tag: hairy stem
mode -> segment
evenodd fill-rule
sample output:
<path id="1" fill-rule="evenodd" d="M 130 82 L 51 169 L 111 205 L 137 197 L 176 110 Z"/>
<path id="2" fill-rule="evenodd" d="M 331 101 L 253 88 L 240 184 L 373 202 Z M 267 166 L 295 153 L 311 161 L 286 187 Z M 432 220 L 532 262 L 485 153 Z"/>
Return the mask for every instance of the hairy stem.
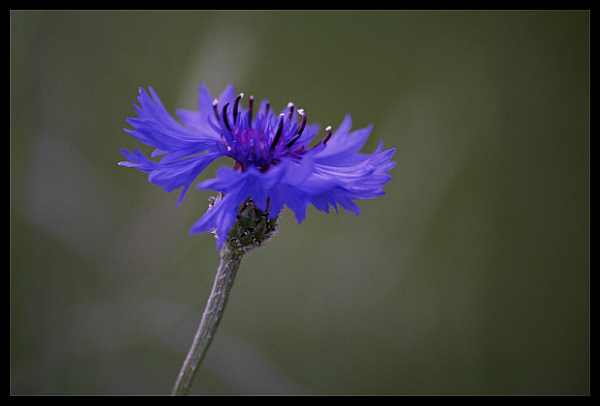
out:
<path id="1" fill-rule="evenodd" d="M 203 314 L 201 322 L 191 347 L 182 367 L 172 392 L 173 396 L 182 396 L 187 394 L 196 372 L 208 349 L 224 312 L 229 295 L 232 286 L 244 253 L 241 249 L 236 249 L 231 247 L 226 243 L 223 247 L 220 254 L 221 260 L 210 296 Z"/>

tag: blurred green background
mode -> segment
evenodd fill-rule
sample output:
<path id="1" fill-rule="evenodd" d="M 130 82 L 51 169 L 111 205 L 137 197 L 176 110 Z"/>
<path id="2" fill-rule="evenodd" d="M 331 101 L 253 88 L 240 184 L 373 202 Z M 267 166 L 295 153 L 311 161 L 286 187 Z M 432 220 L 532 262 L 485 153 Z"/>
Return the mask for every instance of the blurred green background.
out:
<path id="1" fill-rule="evenodd" d="M 198 84 L 204 81 L 216 96 L 231 81 L 240 92 L 269 100 L 278 111 L 291 101 L 306 111 L 310 122 L 337 127 L 346 113 L 352 114 L 355 129 L 375 124 L 364 152 L 372 152 L 382 138 L 385 148 L 398 148 L 385 197 L 360 202 L 362 215 L 325 214 L 310 208 L 305 222 L 299 227 L 289 209 L 284 210 L 279 233 L 267 246 L 244 258 L 224 319 L 192 389 L 192 394 L 247 395 L 301 394 L 306 395 L 587 395 L 590 391 L 590 13 L 586 11 L 245 11 L 170 12 L 148 11 L 11 11 L 10 88 L 10 321 L 11 395 L 72 395 L 169 394 L 198 325 L 219 262 L 213 235 L 188 236 L 189 227 L 205 212 L 210 193 L 191 189 L 180 208 L 175 206 L 179 193 L 166 194 L 138 171 L 118 166 L 121 149 L 142 146 L 124 131 L 140 87 L 153 86 L 171 114 L 178 108 L 195 108 Z M 211 178 L 221 159 L 198 179 Z"/>

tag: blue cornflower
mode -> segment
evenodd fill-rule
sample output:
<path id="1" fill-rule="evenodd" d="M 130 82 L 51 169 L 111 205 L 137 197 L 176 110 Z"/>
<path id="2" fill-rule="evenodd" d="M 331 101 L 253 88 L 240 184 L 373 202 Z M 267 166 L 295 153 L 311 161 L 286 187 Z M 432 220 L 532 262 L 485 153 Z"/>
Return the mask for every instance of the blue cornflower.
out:
<path id="1" fill-rule="evenodd" d="M 396 149 L 383 151 L 382 141 L 373 154 L 358 153 L 371 133 L 372 126 L 350 132 L 352 119 L 348 114 L 334 133 L 330 127 L 325 128 L 326 134 L 315 146 L 308 146 L 319 131 L 319 126 L 307 124 L 306 113 L 291 103 L 279 114 L 274 113 L 268 101 L 263 100 L 257 110 L 251 95 L 246 109 L 239 104 L 244 94 L 236 94 L 232 85 L 227 86 L 218 99 L 213 99 L 205 86 L 200 84 L 198 111 L 178 110 L 179 123 L 167 112 L 153 89 L 140 89 L 139 105 L 134 105 L 139 118 L 126 119 L 134 128 L 124 130 L 143 143 L 154 148 L 151 158 L 163 155 L 159 162 L 149 159 L 136 148 L 133 153 L 121 150 L 128 161 L 119 163 L 149 174 L 148 181 L 163 187 L 166 193 L 183 187 L 177 205 L 180 204 L 190 186 L 203 170 L 218 158 L 229 157 L 235 161 L 234 167 L 222 167 L 216 171 L 216 177 L 197 184 L 198 189 L 219 191 L 223 196 L 190 228 L 190 235 L 215 230 L 218 236 L 217 249 L 221 248 L 236 218 L 241 205 L 251 199 L 259 210 L 268 214 L 270 219 L 276 219 L 285 204 L 294 212 L 299 224 L 304 220 L 307 207 L 311 203 L 319 210 L 329 213 L 329 206 L 333 206 L 337 213 L 337 204 L 358 216 L 361 208 L 352 200 L 374 198 L 385 194 L 382 188 L 392 177 L 387 173 L 395 164 L 391 159 Z"/>

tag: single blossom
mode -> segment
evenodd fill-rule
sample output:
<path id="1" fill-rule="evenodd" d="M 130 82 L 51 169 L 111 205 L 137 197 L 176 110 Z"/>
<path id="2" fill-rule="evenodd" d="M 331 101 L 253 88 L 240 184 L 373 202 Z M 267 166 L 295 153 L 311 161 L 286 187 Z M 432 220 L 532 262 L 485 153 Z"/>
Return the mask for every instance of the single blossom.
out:
<path id="1" fill-rule="evenodd" d="M 306 113 L 291 103 L 279 114 L 274 113 L 268 101 L 264 100 L 257 107 L 251 95 L 245 108 L 240 104 L 243 94 L 236 94 L 232 85 L 227 86 L 218 99 L 213 99 L 205 86 L 200 84 L 198 111 L 180 110 L 176 112 L 181 123 L 169 114 L 152 88 L 147 92 L 140 88 L 139 105 L 134 105 L 139 118 L 126 119 L 135 129 L 124 129 L 144 144 L 154 148 L 150 158 L 163 156 L 157 163 L 135 148 L 133 153 L 121 150 L 128 161 L 120 162 L 123 166 L 132 167 L 149 174 L 148 181 L 163 187 L 166 193 L 182 187 L 177 206 L 181 203 L 190 186 L 203 170 L 218 158 L 227 157 L 234 159 L 234 167 L 220 167 L 216 173 L 216 178 L 203 181 L 196 186 L 202 190 L 210 189 L 221 193 L 222 197 L 191 227 L 190 234 L 217 230 L 217 249 L 221 248 L 237 216 L 240 205 L 251 199 L 259 210 L 268 214 L 270 219 L 276 219 L 285 205 L 293 211 L 299 224 L 304 220 L 309 203 L 328 214 L 330 205 L 337 211 L 337 205 L 357 215 L 361 210 L 354 200 L 375 198 L 384 194 L 382 188 L 392 177 L 387 173 L 395 164 L 391 159 L 396 149 L 384 150 L 382 141 L 372 154 L 359 153 L 370 134 L 372 126 L 351 132 L 351 117 L 347 114 L 335 132 L 328 126 L 321 140 L 309 146 L 319 131 L 319 125 L 308 125 Z"/>

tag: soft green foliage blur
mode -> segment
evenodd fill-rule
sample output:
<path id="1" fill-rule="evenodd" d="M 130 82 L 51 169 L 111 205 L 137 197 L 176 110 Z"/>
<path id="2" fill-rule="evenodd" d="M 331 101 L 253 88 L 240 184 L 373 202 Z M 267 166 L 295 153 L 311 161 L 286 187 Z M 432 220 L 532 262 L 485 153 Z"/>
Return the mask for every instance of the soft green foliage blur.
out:
<path id="1" fill-rule="evenodd" d="M 244 94 L 269 99 L 277 111 L 291 101 L 306 111 L 310 122 L 337 127 L 346 113 L 352 114 L 355 129 L 375 124 L 365 152 L 372 152 L 382 138 L 385 148 L 397 147 L 393 177 L 382 198 L 360 202 L 362 215 L 325 214 L 310 208 L 305 222 L 298 227 L 290 210 L 284 210 L 278 234 L 263 248 L 250 252 L 242 263 L 223 322 L 192 387 L 191 394 L 418 395 L 587 395 L 590 391 L 590 13 L 586 11 L 358 11 L 143 12 L 139 11 L 10 11 L 10 382 L 12 395 L 66 395 L 169 394 L 201 318 L 219 261 L 212 234 L 188 236 L 189 227 L 206 211 L 210 193 L 191 189 L 181 207 L 175 207 L 179 192 L 166 194 L 138 171 L 118 166 L 120 149 L 142 146 L 124 131 L 140 87 L 153 86 L 169 111 L 195 107 L 198 84 L 204 81 L 216 96 L 230 81 Z M 222 160 L 211 166 L 199 180 L 211 177 Z"/>

